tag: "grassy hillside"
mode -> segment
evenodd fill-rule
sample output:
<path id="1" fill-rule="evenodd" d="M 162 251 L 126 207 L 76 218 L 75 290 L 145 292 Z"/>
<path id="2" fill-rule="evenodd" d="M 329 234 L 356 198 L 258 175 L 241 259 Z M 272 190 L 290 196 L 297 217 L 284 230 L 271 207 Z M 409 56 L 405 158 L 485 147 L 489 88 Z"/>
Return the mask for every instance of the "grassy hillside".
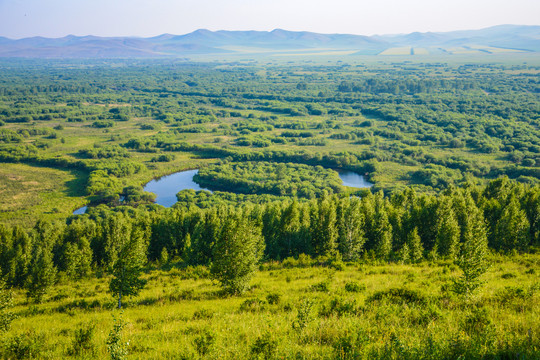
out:
<path id="1" fill-rule="evenodd" d="M 104 358 L 108 356 L 106 342 L 113 325 L 113 316 L 127 323 L 122 333 L 122 342 L 129 342 L 127 359 L 239 359 L 255 358 L 264 359 L 409 359 L 504 358 L 534 359 L 540 357 L 540 289 L 538 285 L 540 266 L 540 255 L 522 255 L 510 257 L 491 257 L 489 270 L 483 277 L 484 284 L 474 298 L 466 301 L 450 291 L 452 280 L 460 275 L 455 265 L 444 261 L 411 265 L 366 263 L 350 264 L 339 270 L 314 265 L 308 258 L 264 264 L 251 282 L 251 290 L 239 297 L 226 297 L 221 294 L 218 286 L 206 277 L 208 273 L 204 267 L 177 269 L 172 264 L 164 266 L 165 270 L 149 269 L 145 277 L 149 283 L 138 297 L 130 298 L 123 311 L 114 310 L 115 300 L 107 293 L 108 277 L 77 282 L 61 281 L 51 292 L 43 304 L 29 305 L 21 292 L 16 293 L 14 312 L 19 316 L 10 332 L 2 337 L 3 356 L 9 358 L 23 358 L 21 354 L 31 355 L 37 358 Z M 90 337 L 80 340 L 74 352 L 77 330 L 91 328 Z"/>

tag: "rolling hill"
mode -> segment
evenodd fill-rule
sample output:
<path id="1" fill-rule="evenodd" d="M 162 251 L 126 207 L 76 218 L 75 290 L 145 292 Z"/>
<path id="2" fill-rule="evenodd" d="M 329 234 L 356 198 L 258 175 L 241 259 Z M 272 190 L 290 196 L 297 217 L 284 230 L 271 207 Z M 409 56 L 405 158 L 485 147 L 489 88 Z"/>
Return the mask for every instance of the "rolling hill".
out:
<path id="1" fill-rule="evenodd" d="M 264 54 L 269 55 L 316 54 L 399 55 L 447 54 L 486 54 L 512 52 L 540 52 L 540 26 L 502 25 L 483 29 L 447 32 L 436 32 L 367 36 L 343 34 L 324 34 L 301 31 L 289 31 L 278 29 L 271 31 L 212 31 L 201 29 L 185 35 L 165 34 L 149 38 L 127 37 L 68 36 L 61 38 L 52 38 L 36 37 L 20 39 L 10 39 L 0 36 L 0 57 L 45 58 L 144 58 L 181 57 L 195 55 L 205 55 Z"/>

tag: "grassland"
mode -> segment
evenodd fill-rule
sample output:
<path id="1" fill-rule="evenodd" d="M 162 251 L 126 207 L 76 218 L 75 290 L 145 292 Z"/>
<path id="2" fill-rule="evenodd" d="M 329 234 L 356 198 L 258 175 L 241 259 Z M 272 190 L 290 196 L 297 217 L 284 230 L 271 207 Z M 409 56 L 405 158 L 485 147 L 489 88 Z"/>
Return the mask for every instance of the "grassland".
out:
<path id="1" fill-rule="evenodd" d="M 534 359 L 540 357 L 540 254 L 509 257 L 493 256 L 490 260 L 492 265 L 483 278 L 485 282 L 476 296 L 468 300 L 456 297 L 449 289 L 453 279 L 460 275 L 457 268 L 449 262 L 422 263 L 418 265 L 350 264 L 339 271 L 325 267 L 309 266 L 307 259 L 264 264 L 251 282 L 251 289 L 241 297 L 223 297 L 217 285 L 207 278 L 205 267 L 178 269 L 171 265 L 164 266 L 168 271 L 149 269 L 146 274 L 147 286 L 140 295 L 129 300 L 123 311 L 113 310 L 116 301 L 107 293 L 108 277 L 74 283 L 62 281 L 52 290 L 45 303 L 29 306 L 23 293 L 17 291 L 14 311 L 19 315 L 11 330 L 1 341 L 9 351 L 3 355 L 8 358 L 23 346 L 34 346 L 35 357 L 48 359 L 71 358 L 107 358 L 106 340 L 113 323 L 113 315 L 127 322 L 122 341 L 129 341 L 129 359 L 245 359 L 249 358 L 284 359 L 337 359 L 358 358 L 413 359 L 498 358 Z M 96 328 L 87 342 L 88 350 L 73 354 L 75 331 L 93 324 Z"/>
<path id="2" fill-rule="evenodd" d="M 56 169 L 19 164 L 3 164 L 0 168 L 0 221 L 29 226 L 34 224 L 37 213 L 41 219 L 48 220 L 67 217 L 74 209 L 83 205 L 85 201 L 83 197 L 86 184 L 86 174 L 79 171 L 65 171 Z"/>

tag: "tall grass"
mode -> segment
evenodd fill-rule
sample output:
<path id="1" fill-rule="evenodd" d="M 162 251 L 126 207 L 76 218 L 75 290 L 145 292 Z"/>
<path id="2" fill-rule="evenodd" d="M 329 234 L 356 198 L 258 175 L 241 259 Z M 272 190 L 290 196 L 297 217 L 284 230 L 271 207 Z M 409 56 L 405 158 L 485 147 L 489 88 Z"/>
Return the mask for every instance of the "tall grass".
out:
<path id="1" fill-rule="evenodd" d="M 250 290 L 238 297 L 224 296 L 217 285 L 203 276 L 183 274 L 183 270 L 149 270 L 145 276 L 149 283 L 139 296 L 128 299 L 123 314 L 122 344 L 129 342 L 127 359 L 440 359 L 538 359 L 540 355 L 540 288 L 539 284 L 540 254 L 509 257 L 493 257 L 483 285 L 475 296 L 467 300 L 457 296 L 450 290 L 452 281 L 460 272 L 445 261 L 408 265 L 385 264 L 377 265 L 348 263 L 342 271 L 331 270 L 314 264 L 308 267 L 291 267 L 288 262 L 267 264 L 253 277 Z M 107 277 L 74 283 L 58 283 L 42 305 L 29 305 L 22 293 L 16 293 L 14 311 L 20 317 L 13 322 L 11 330 L 2 337 L 2 357 L 7 358 L 109 358 L 107 342 L 114 325 L 112 314 L 119 315 L 114 308 L 114 299 L 107 292 Z"/>

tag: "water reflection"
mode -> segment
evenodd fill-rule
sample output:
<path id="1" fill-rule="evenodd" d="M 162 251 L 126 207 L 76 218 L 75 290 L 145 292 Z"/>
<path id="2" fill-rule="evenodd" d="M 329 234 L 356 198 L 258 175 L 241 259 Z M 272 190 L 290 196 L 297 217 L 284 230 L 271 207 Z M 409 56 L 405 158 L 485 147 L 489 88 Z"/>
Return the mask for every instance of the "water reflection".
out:
<path id="1" fill-rule="evenodd" d="M 191 189 L 198 191 L 199 190 L 209 190 L 201 187 L 193 181 L 193 176 L 198 173 L 198 169 L 192 170 L 182 171 L 153 180 L 147 183 L 144 187 L 144 191 L 152 192 L 156 194 L 156 203 L 165 207 L 170 207 L 177 202 L 176 194 L 182 190 Z M 344 186 L 359 188 L 368 188 L 374 185 L 367 181 L 363 176 L 351 171 L 338 171 L 340 177 Z M 88 206 L 84 206 L 72 212 L 76 215 L 84 214 Z"/>
<path id="2" fill-rule="evenodd" d="M 182 171 L 153 180 L 148 183 L 144 186 L 144 191 L 155 193 L 157 195 L 156 199 L 156 203 L 169 208 L 177 202 L 176 194 L 182 190 L 191 189 L 198 191 L 199 190 L 207 190 L 209 189 L 202 188 L 196 183 L 193 180 L 193 176 L 198 173 L 198 169 L 192 170 Z"/>
<path id="3" fill-rule="evenodd" d="M 363 175 L 360 175 L 354 172 L 348 171 L 338 171 L 340 177 L 342 181 L 344 186 L 359 188 L 369 188 L 375 185 L 366 180 L 365 179 Z"/>

